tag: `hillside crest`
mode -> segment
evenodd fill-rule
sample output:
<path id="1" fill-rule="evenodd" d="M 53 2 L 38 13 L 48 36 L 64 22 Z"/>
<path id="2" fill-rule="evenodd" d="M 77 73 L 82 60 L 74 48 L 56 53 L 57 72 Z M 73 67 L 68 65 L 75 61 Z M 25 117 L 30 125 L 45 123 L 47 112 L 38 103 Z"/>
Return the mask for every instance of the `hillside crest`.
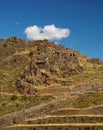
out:
<path id="1" fill-rule="evenodd" d="M 70 48 L 65 48 L 65 47 L 61 45 L 57 45 L 53 42 L 49 42 L 48 40 L 28 41 L 26 41 L 16 37 L 10 37 L 12 38 L 4 39 L 0 39 L 0 50 L 1 54 L 0 56 L 1 60 L 0 64 L 0 68 L 4 70 L 5 72 L 5 77 L 2 72 L 1 74 L 1 78 L 6 77 L 9 75 L 12 79 L 7 79 L 5 83 L 4 83 L 7 88 L 5 89 L 8 89 L 8 84 L 10 84 L 12 88 L 9 89 L 17 90 L 22 94 L 35 94 L 38 90 L 34 87 L 40 85 L 49 86 L 53 84 L 68 86 L 70 84 L 69 82 L 65 83 L 58 80 L 60 78 L 66 78 L 77 74 L 82 72 L 84 68 L 80 66 L 79 61 L 79 60 L 83 59 L 82 60 L 99 64 L 102 62 L 100 60 L 96 58 L 91 60 L 85 55 L 81 55 L 79 51 L 74 51 Z"/>

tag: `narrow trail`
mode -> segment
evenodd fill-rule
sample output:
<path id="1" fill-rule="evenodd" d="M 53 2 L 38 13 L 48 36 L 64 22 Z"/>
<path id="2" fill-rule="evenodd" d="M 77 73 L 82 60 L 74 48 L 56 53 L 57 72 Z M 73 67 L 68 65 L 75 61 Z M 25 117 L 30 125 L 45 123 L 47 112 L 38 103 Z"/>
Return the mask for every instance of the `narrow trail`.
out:
<path id="1" fill-rule="evenodd" d="M 1 117 L 0 118 L 0 126 L 5 126 L 13 124 L 15 118 L 17 121 L 18 122 L 22 122 L 23 120 L 31 118 L 35 116 L 35 117 L 43 115 L 48 113 L 54 109 L 57 109 L 62 107 L 69 103 L 71 103 L 71 100 L 66 100 L 68 95 L 69 94 L 65 94 L 65 96 L 63 95 L 57 97 L 53 100 L 48 103 L 44 103 L 36 106 L 33 106 L 27 109 L 23 109 L 12 113 L 7 114 Z"/>
<path id="2" fill-rule="evenodd" d="M 39 105 L 35 106 L 33 106 L 27 109 L 23 109 L 12 113 L 9 113 L 1 117 L 0 118 L 0 126 L 6 126 L 13 125 L 15 120 L 16 123 L 18 123 L 28 119 L 35 117 L 39 117 L 39 116 L 48 114 L 49 113 L 53 110 L 58 110 L 56 109 L 61 108 L 68 104 L 69 105 L 81 97 L 85 94 L 89 93 L 93 93 L 97 92 L 97 90 L 95 91 L 90 90 L 92 89 L 87 90 L 79 91 L 75 89 L 75 90 L 74 92 L 72 88 L 71 90 L 64 88 L 66 89 L 62 89 L 64 90 L 63 92 L 61 88 L 60 95 L 56 96 L 55 99 L 54 99 L 51 101 L 47 103 L 43 103 Z M 46 91 L 45 89 L 45 94 L 48 93 L 47 89 Z M 15 94 L 9 93 L 10 95 L 14 95 Z M 18 96 L 23 96 L 20 94 L 18 94 Z M 1 94 L 5 94 L 7 93 L 3 93 Z M 52 90 L 55 91 L 55 90 L 56 89 Z M 51 94 L 51 89 L 50 92 Z"/>

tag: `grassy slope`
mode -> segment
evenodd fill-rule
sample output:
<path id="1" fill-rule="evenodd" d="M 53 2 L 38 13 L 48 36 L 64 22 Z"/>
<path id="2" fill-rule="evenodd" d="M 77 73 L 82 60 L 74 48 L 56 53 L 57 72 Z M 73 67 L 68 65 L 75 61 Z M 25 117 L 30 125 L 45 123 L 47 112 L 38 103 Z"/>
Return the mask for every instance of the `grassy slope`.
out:
<path id="1" fill-rule="evenodd" d="M 32 106 L 35 106 L 40 104 L 49 102 L 49 101 L 54 99 L 54 97 L 50 95 L 45 95 L 31 96 L 26 96 L 12 95 L 1 95 L 0 98 L 0 116 L 1 116 L 5 114 L 10 113 L 21 109 L 25 109 L 24 110 Z"/>
<path id="2" fill-rule="evenodd" d="M 78 75 L 68 78 L 63 78 L 57 80 L 61 80 L 65 82 L 70 81 L 72 82 L 72 85 L 68 87 L 71 87 L 71 92 L 72 90 L 74 91 L 74 95 L 80 95 L 80 91 L 79 93 L 78 90 L 90 86 L 90 91 L 92 90 L 96 90 L 92 92 L 87 91 L 89 92 L 87 93 L 88 92 L 82 94 L 82 97 L 78 98 L 70 105 L 65 105 L 63 108 L 62 106 L 61 110 L 72 110 L 72 108 L 75 112 L 75 110 L 79 110 L 79 112 L 85 110 L 83 111 L 87 110 L 87 112 L 86 114 L 78 115 L 69 115 L 68 117 L 72 118 L 72 117 L 76 119 L 77 118 L 83 118 L 83 117 L 96 119 L 97 118 L 103 118 L 103 115 L 95 115 L 95 113 L 91 115 L 90 113 L 88 116 L 89 109 L 94 109 L 98 110 L 99 105 L 101 107 L 103 104 L 103 92 L 101 91 L 99 91 L 97 92 L 98 89 L 102 87 L 102 83 L 103 83 L 102 79 L 103 73 L 103 66 L 99 65 L 93 65 L 84 61 L 80 61 L 80 63 L 85 69 L 83 73 L 81 73 Z M 103 127 L 103 123 L 98 123 L 100 122 L 94 123 L 60 123 L 54 122 L 56 123 L 42 123 L 46 118 L 49 118 L 55 121 L 54 117 L 55 118 L 58 118 L 60 121 L 60 118 L 65 118 L 68 116 L 66 115 L 50 115 L 39 118 L 34 118 L 27 120 L 28 123 L 23 124 L 15 125 L 8 128 L 18 128 L 27 127 L 25 128 L 32 127 L 36 127 L 34 128 L 41 127 L 60 127 L 73 126 L 73 130 L 76 127 L 82 128 L 86 127 L 90 128 L 91 127 L 97 127 L 95 128 Z M 40 121 L 41 119 L 41 123 L 40 124 L 29 124 L 29 122 L 31 122 L 35 120 Z M 65 100 L 66 100 L 70 99 L 67 97 L 70 95 L 67 95 Z M 56 109 L 55 112 L 59 110 L 60 110 L 60 107 L 59 109 Z M 96 107 L 97 105 L 98 107 Z M 59 91 L 59 88 L 58 89 Z"/>
<path id="3" fill-rule="evenodd" d="M 1 55 L 0 56 L 1 60 L 0 61 L 0 116 L 4 115 L 8 113 L 16 111 L 21 109 L 25 109 L 30 107 L 32 106 L 39 105 L 39 104 L 47 102 L 55 98 L 54 97 L 54 96 L 49 95 L 27 96 L 23 95 L 25 96 L 19 94 L 15 86 L 15 81 L 21 76 L 24 71 L 24 68 L 28 65 L 30 61 L 29 60 L 28 55 L 30 51 L 30 48 L 27 48 L 24 42 L 24 41 L 19 40 L 18 43 L 12 43 L 10 39 L 9 38 L 7 43 L 7 40 L 4 40 L 4 44 L 3 42 L 0 46 Z M 12 100 L 12 97 L 15 96 L 16 98 Z M 7 46 L 6 47 L 3 45 L 7 44 Z M 35 47 L 32 47 L 32 49 L 35 49 Z M 13 60 L 16 59 L 16 62 Z M 13 39 L 14 41 L 14 38 Z"/>
<path id="4" fill-rule="evenodd" d="M 4 58 L 3 61 L 4 62 L 0 61 L 0 116 L 5 114 L 11 112 L 26 108 L 40 104 L 51 100 L 55 98 L 54 97 L 50 95 L 46 96 L 47 95 L 31 96 L 23 96 L 18 93 L 14 85 L 16 79 L 23 73 L 24 69 L 24 67 L 28 65 L 29 61 L 28 56 L 28 49 L 25 49 L 25 51 L 22 51 L 14 52 L 10 55 L 9 56 Z M 98 92 L 96 91 L 100 88 L 102 88 L 103 80 L 103 66 L 101 65 L 93 65 L 84 61 L 85 60 L 80 60 L 81 67 L 82 65 L 84 69 L 84 71 L 83 72 L 77 75 L 71 77 L 65 78 L 61 78 L 57 79 L 58 81 L 69 82 L 72 84 L 69 86 L 68 86 L 71 90 L 72 94 L 73 92 L 74 97 L 77 96 L 77 100 L 74 101 L 71 105 L 67 104 L 62 108 L 80 108 L 93 107 L 97 105 L 103 105 L 103 94 L 102 90 Z M 19 57 L 19 61 L 15 64 L 12 65 L 12 62 L 9 62 L 15 57 Z M 61 95 L 63 96 L 59 98 L 61 99 L 65 96 L 65 100 L 69 100 L 72 102 L 72 96 L 71 99 L 69 98 L 69 94 L 65 95 L 65 93 Z M 95 92 L 83 92 L 82 96 L 80 96 L 81 90 L 86 90 L 86 88 L 91 88 L 88 90 L 92 90 Z M 52 85 L 47 87 L 52 88 L 57 87 L 59 92 L 60 85 L 56 86 L 57 85 Z M 13 100 L 12 101 L 12 96 L 14 96 L 14 94 L 17 98 Z M 47 89 L 46 88 L 42 86 L 40 89 L 43 88 Z M 46 126 L 48 126 L 48 124 L 43 125 Z M 6 64 L 9 63 L 11 64 Z M 89 125 L 91 124 L 86 124 Z"/>

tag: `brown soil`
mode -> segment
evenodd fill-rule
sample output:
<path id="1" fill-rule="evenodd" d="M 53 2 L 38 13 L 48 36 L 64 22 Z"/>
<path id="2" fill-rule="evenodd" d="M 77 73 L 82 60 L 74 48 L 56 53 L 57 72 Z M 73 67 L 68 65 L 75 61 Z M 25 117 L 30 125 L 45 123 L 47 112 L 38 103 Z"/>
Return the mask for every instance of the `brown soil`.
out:
<path id="1" fill-rule="evenodd" d="M 48 89 L 38 89 L 38 93 L 41 94 L 46 94 L 44 95 L 48 94 L 53 95 L 58 95 L 59 93 L 59 95 L 66 92 L 69 92 L 71 90 L 68 88 L 48 88 L 50 89 L 46 88 Z"/>

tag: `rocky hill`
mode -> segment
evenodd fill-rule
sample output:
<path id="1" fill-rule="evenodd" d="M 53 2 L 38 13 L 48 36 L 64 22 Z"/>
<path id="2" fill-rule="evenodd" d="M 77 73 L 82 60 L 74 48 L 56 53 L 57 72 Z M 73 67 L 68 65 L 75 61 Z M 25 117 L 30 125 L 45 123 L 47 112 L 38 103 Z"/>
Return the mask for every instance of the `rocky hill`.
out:
<path id="1" fill-rule="evenodd" d="M 70 48 L 65 48 L 64 46 L 50 42 L 47 40 L 30 41 L 26 41 L 16 37 L 11 37 L 7 39 L 0 39 L 0 130 L 4 129 L 11 130 L 21 129 L 28 130 L 30 129 L 35 130 L 69 130 L 67 129 L 76 130 L 84 130 L 88 129 L 96 130 L 94 129 L 103 130 L 103 117 L 102 119 L 103 109 L 103 63 L 100 59 L 96 58 L 90 59 L 88 56 L 80 54 L 79 50 L 74 51 Z"/>
<path id="2" fill-rule="evenodd" d="M 1 54 L 0 56 L 1 60 L 0 64 L 0 68 L 4 70 L 5 71 L 11 71 L 4 77 L 9 76 L 13 76 L 11 80 L 7 81 L 7 86 L 11 81 L 11 84 L 13 87 L 17 86 L 16 87 L 20 93 L 25 94 L 23 93 L 30 94 L 36 94 L 34 93 L 38 91 L 35 88 L 35 86 L 41 85 L 45 85 L 47 86 L 52 84 L 53 83 L 58 83 L 58 78 L 67 77 L 78 74 L 79 73 L 83 71 L 83 69 L 80 65 L 78 59 L 78 54 L 76 50 L 75 53 L 72 49 L 63 47 L 62 45 L 57 45 L 54 43 L 47 40 L 39 41 L 34 41 L 30 42 L 24 41 L 15 37 L 12 37 L 4 40 L 0 40 L 0 50 Z M 2 78 L 4 75 L 5 74 L 2 74 Z M 59 82 L 59 84 L 61 84 L 62 85 L 63 84 Z M 15 76 L 14 74 L 15 72 Z M 12 80 L 13 78 L 13 82 Z"/>

